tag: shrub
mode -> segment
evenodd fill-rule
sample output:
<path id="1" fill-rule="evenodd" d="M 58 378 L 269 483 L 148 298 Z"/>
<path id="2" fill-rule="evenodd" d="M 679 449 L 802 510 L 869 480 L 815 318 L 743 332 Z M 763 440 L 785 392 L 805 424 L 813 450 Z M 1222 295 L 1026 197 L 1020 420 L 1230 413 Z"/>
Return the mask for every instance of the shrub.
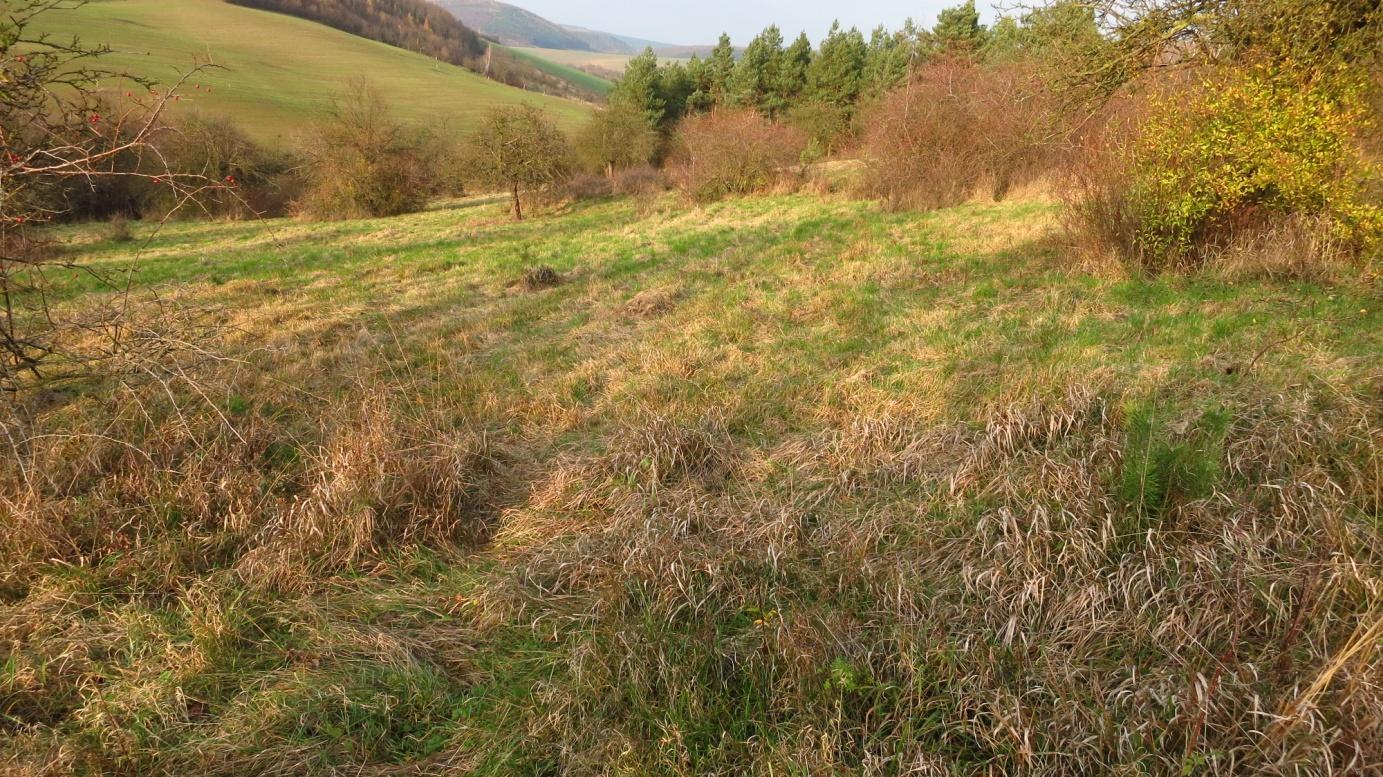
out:
<path id="1" fill-rule="evenodd" d="M 1189 82 L 1154 90 L 1146 103 L 1147 119 L 1141 123 L 1117 122 L 1103 131 L 1104 138 L 1086 145 L 1087 159 L 1074 169 L 1069 218 L 1074 237 L 1088 249 L 1117 256 L 1141 272 L 1188 269 L 1231 258 L 1242 266 L 1247 255 L 1272 245 L 1285 250 L 1266 256 L 1264 265 L 1294 271 L 1373 254 L 1383 240 L 1383 215 L 1367 194 L 1376 173 L 1362 158 L 1354 138 L 1367 121 L 1362 85 L 1331 78 L 1305 78 L 1285 70 L 1258 66 L 1208 68 Z"/>
<path id="2" fill-rule="evenodd" d="M 650 196 L 665 191 L 669 185 L 663 172 L 649 165 L 642 165 L 617 171 L 611 180 L 614 193 L 621 195 L 630 195 L 640 197 Z"/>
<path id="3" fill-rule="evenodd" d="M 102 237 L 106 240 L 115 243 L 127 243 L 134 241 L 134 236 L 129 226 L 127 217 L 123 214 L 116 213 L 106 224 Z"/>
<path id="4" fill-rule="evenodd" d="M 947 59 L 923 67 L 910 82 L 888 94 L 867 115 L 863 146 L 866 168 L 861 187 L 862 194 L 883 199 L 889 207 L 927 209 L 953 205 L 970 198 L 985 184 L 995 199 L 1002 199 L 1013 186 L 1036 178 L 1050 167 L 1061 130 L 1056 111 L 1030 68 L 1020 63 L 981 66 L 967 60 Z"/>
<path id="5" fill-rule="evenodd" d="M 199 198 L 197 212 L 223 218 L 244 218 L 285 215 L 294 187 L 292 171 L 293 163 L 286 155 L 274 153 L 256 143 L 228 117 L 191 114 L 180 118 L 157 142 L 158 150 L 169 166 L 180 173 L 197 175 L 226 185 Z M 170 193 L 163 187 L 151 187 L 144 199 L 146 206 L 157 212 L 170 206 Z"/>
<path id="6" fill-rule="evenodd" d="M 611 179 L 603 175 L 587 173 L 579 173 L 571 176 L 564 181 L 560 187 L 553 187 L 551 201 L 575 201 L 600 199 L 612 196 L 614 192 Z"/>
<path id="7" fill-rule="evenodd" d="M 849 139 L 851 130 L 850 111 L 846 108 L 829 102 L 813 101 L 802 103 L 791 108 L 787 115 L 787 123 L 804 133 L 807 138 L 807 146 L 804 153 L 804 161 L 814 161 L 838 153 Z"/>
<path id="8" fill-rule="evenodd" d="M 678 134 L 677 164 L 672 175 L 676 185 L 693 198 L 700 201 L 716 200 L 725 196 L 749 194 L 770 188 L 781 178 L 784 169 L 798 162 L 806 145 L 806 136 L 797 129 L 772 122 L 751 110 L 718 109 L 710 113 L 684 120 Z"/>
<path id="9" fill-rule="evenodd" d="M 392 216 L 421 210 L 438 188 L 443 161 L 440 141 L 420 129 L 405 127 L 391 119 L 387 105 L 374 89 L 360 83 L 352 86 L 350 98 L 335 108 L 330 118 L 320 126 L 306 149 L 305 191 L 295 206 L 305 216 L 324 219 Z"/>
<path id="10" fill-rule="evenodd" d="M 575 173 L 546 188 L 539 199 L 546 204 L 556 204 L 603 199 L 617 195 L 634 197 L 640 200 L 648 199 L 668 188 L 666 178 L 660 170 L 646 164 L 640 166 L 617 170 L 610 176 L 586 172 Z"/>
<path id="11" fill-rule="evenodd" d="M 480 129 L 472 137 L 468 151 L 467 166 L 473 176 L 483 184 L 502 188 L 512 196 L 512 215 L 517 221 L 523 218 L 521 195 L 525 190 L 541 190 L 567 178 L 570 167 L 570 149 L 566 136 L 539 109 L 526 105 L 496 108 L 489 113 Z"/>
<path id="12" fill-rule="evenodd" d="M 659 135 L 640 109 L 627 102 L 618 102 L 595 114 L 575 138 L 575 156 L 580 165 L 588 171 L 613 177 L 617 169 L 646 165 L 654 158 L 659 146 Z"/>

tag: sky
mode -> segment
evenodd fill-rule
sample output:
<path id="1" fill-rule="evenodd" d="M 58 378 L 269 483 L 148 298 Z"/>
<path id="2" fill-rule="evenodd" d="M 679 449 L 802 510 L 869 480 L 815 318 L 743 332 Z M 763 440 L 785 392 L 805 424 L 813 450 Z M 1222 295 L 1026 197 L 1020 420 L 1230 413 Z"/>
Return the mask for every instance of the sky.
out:
<path id="1" fill-rule="evenodd" d="M 672 44 L 713 44 L 721 32 L 729 32 L 736 45 L 743 45 L 766 26 L 776 23 L 789 40 L 804 30 L 815 42 L 822 37 L 834 19 L 839 19 L 844 27 L 856 26 L 867 33 L 880 24 L 896 30 L 910 15 L 925 27 L 932 27 L 939 9 L 959 4 L 963 0 L 504 0 L 556 22 Z M 983 19 L 992 18 L 991 3 L 986 0 L 976 0 Z"/>

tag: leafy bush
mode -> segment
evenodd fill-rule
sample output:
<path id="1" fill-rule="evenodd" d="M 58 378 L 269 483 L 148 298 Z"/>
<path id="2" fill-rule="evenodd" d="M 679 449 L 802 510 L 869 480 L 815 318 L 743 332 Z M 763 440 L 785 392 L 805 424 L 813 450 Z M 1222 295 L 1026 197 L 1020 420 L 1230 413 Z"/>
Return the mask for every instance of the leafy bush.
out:
<path id="1" fill-rule="evenodd" d="M 806 135 L 794 128 L 772 122 L 751 110 L 718 109 L 710 113 L 687 119 L 682 123 L 678 137 L 677 163 L 673 171 L 673 180 L 679 188 L 698 201 L 712 201 L 726 196 L 748 194 L 768 189 L 779 181 L 785 169 L 797 163 L 806 144 Z"/>
<path id="2" fill-rule="evenodd" d="M 1140 271 L 1187 269 L 1265 247 L 1263 236 L 1291 233 L 1295 252 L 1288 264 L 1307 265 L 1372 255 L 1383 240 L 1383 215 L 1367 192 L 1377 173 L 1361 156 L 1355 137 L 1368 121 L 1362 83 L 1349 78 L 1306 77 L 1285 69 L 1254 65 L 1206 69 L 1190 82 L 1158 88 L 1147 99 L 1145 121 L 1117 123 L 1086 150 L 1093 155 L 1075 169 L 1071 221 L 1077 238 L 1091 249 L 1115 254 Z"/>
<path id="3" fill-rule="evenodd" d="M 944 59 L 920 69 L 912 80 L 882 99 L 867 116 L 863 146 L 866 169 L 860 193 L 882 199 L 893 209 L 944 207 L 963 202 L 987 184 L 994 199 L 1001 199 L 1013 186 L 1035 178 L 1049 168 L 1061 130 L 1053 104 L 1030 69 L 1020 63 L 980 66 L 963 59 Z"/>
<path id="4" fill-rule="evenodd" d="M 443 157 L 440 141 L 420 129 L 406 127 L 395 122 L 380 95 L 367 85 L 356 85 L 351 89 L 352 97 L 335 109 L 331 118 L 320 126 L 306 149 L 305 192 L 295 205 L 300 213 L 313 218 L 332 219 L 391 216 L 421 210 L 441 185 Z"/>

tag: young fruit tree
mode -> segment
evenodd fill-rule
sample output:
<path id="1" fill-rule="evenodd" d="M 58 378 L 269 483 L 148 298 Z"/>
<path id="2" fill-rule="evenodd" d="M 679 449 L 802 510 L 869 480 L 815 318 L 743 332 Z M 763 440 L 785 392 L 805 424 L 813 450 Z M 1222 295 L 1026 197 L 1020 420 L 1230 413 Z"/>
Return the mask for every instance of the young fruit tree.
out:
<path id="1" fill-rule="evenodd" d="M 502 188 L 512 196 L 512 213 L 516 221 L 523 219 L 522 192 L 543 187 L 565 178 L 570 168 L 570 149 L 565 135 L 536 108 L 529 106 L 507 106 L 494 109 L 471 138 L 469 159 L 473 176 L 482 184 Z"/>
<path id="2" fill-rule="evenodd" d="M 100 367 L 147 370 L 156 360 L 133 358 L 136 353 L 163 353 L 169 341 L 154 335 L 161 325 L 177 318 L 162 310 L 150 319 L 159 323 L 151 328 L 136 324 L 120 280 L 99 269 L 71 259 L 44 237 L 44 225 L 77 216 L 124 216 L 139 191 L 161 190 L 173 210 L 196 202 L 205 192 L 230 189 L 229 184 L 171 169 L 153 141 L 163 129 L 160 118 L 182 81 L 168 89 L 97 66 L 108 48 L 34 32 L 36 20 L 49 11 L 80 7 L 86 0 L 9 0 L 0 23 L 0 395 L 11 397 L 24 390 L 90 374 Z M 88 277 L 111 291 L 102 304 L 72 310 L 53 304 L 53 281 L 74 275 Z"/>

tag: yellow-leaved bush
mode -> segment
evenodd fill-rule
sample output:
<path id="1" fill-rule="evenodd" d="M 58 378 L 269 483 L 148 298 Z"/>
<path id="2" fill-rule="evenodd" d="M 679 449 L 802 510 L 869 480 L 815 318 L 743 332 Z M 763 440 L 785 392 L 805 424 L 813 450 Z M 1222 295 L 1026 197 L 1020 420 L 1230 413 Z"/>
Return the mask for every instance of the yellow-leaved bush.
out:
<path id="1" fill-rule="evenodd" d="M 1371 119 L 1362 82 L 1345 73 L 1303 73 L 1279 66 L 1220 67 L 1203 72 L 1189 87 L 1163 91 L 1149 99 L 1146 116 L 1131 142 L 1122 146 L 1124 179 L 1122 211 L 1131 234 L 1124 236 L 1122 249 L 1146 271 L 1193 267 L 1247 244 L 1261 251 L 1263 235 L 1308 223 L 1314 260 L 1366 260 L 1383 246 L 1383 213 L 1369 198 L 1369 183 L 1378 173 L 1359 153 L 1356 137 Z"/>

